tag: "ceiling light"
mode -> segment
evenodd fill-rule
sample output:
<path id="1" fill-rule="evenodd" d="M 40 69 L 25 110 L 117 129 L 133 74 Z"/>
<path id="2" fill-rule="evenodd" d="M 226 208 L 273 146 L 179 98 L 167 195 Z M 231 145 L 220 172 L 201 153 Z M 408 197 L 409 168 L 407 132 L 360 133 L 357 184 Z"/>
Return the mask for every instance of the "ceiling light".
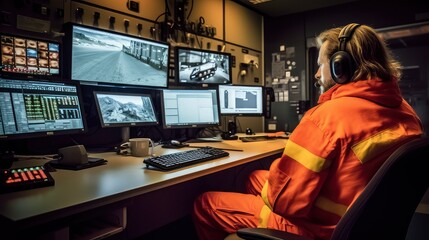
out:
<path id="1" fill-rule="evenodd" d="M 272 0 L 249 0 L 249 2 L 256 5 L 257 4 L 258 4 L 271 1 Z"/>

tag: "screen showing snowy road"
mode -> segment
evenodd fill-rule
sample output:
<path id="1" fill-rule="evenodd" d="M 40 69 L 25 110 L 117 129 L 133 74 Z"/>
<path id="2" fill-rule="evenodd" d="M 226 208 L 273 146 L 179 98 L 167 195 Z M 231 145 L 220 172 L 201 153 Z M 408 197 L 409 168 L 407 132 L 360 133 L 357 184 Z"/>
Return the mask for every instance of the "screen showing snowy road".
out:
<path id="1" fill-rule="evenodd" d="M 112 31 L 80 25 L 73 23 L 66 27 L 66 36 L 65 40 L 67 48 L 71 51 L 67 55 L 71 57 L 69 66 L 71 66 L 67 75 L 73 80 L 79 81 L 83 84 L 90 85 L 128 85 L 154 87 L 167 87 L 168 81 L 169 44 L 164 42 L 155 41 L 132 36 Z"/>

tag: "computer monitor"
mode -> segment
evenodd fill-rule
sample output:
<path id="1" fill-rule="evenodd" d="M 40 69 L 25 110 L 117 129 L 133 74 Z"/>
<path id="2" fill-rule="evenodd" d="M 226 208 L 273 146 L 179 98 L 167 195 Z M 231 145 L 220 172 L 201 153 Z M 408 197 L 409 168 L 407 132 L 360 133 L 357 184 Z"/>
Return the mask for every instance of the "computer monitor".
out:
<path id="1" fill-rule="evenodd" d="M 83 110 L 80 91 L 78 84 L 61 82 L 8 79 L 0 78 L 0 139 L 11 139 L 36 137 L 66 134 L 83 133 L 86 129 L 86 125 L 83 114 Z"/>
<path id="2" fill-rule="evenodd" d="M 221 115 L 241 115 L 245 116 L 258 115 L 263 115 L 263 86 L 255 86 L 233 85 L 219 85 L 218 88 L 219 93 L 220 111 Z"/>
<path id="3" fill-rule="evenodd" d="M 231 54 L 223 52 L 218 52 L 206 50 L 182 47 L 175 47 L 175 72 L 178 85 L 207 85 L 230 84 L 232 83 L 232 77 L 231 64 L 232 58 Z"/>
<path id="4" fill-rule="evenodd" d="M 133 93 L 113 92 L 101 92 L 95 91 L 94 94 L 96 106 L 100 118 L 101 126 L 104 127 L 125 127 L 140 126 L 157 125 L 158 123 L 151 97 L 150 95 Z"/>
<path id="5" fill-rule="evenodd" d="M 39 39 L 25 36 L 21 36 L 7 33 L 0 33 L 1 43 L 0 42 L 1 52 L 0 51 L 1 58 L 0 73 L 2 77 L 33 78 L 49 79 L 52 78 L 60 78 L 61 60 L 60 43 L 50 40 Z"/>
<path id="6" fill-rule="evenodd" d="M 163 119 L 163 127 L 167 129 L 174 128 L 198 128 L 214 126 L 219 126 L 220 124 L 217 89 L 163 89 L 161 93 L 161 100 Z"/>
<path id="7" fill-rule="evenodd" d="M 68 60 L 70 63 L 70 68 L 66 74 L 70 79 L 78 81 L 82 84 L 99 85 L 127 85 L 151 87 L 167 87 L 168 81 L 169 43 L 160 42 L 119 33 L 112 31 L 80 25 L 73 23 L 69 23 L 66 27 L 65 45 L 70 52 Z"/>
<path id="8" fill-rule="evenodd" d="M 94 94 L 95 102 L 102 128 L 115 127 L 121 127 L 121 134 L 122 142 L 127 142 L 130 137 L 130 127 L 137 126 L 147 126 L 158 125 L 158 120 L 156 116 L 154 106 L 150 95 L 146 94 L 117 92 L 101 92 L 95 91 Z"/>

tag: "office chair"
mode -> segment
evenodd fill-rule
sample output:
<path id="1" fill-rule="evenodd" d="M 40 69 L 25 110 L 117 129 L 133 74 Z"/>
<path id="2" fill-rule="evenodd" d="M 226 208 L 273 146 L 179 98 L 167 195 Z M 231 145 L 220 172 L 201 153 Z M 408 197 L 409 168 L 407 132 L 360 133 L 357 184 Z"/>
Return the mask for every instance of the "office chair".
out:
<path id="1" fill-rule="evenodd" d="M 376 173 L 360 195 L 340 220 L 334 230 L 331 240 L 378 239 L 405 239 L 407 234 L 409 225 L 416 209 L 429 186 L 429 170 L 426 166 L 429 156 L 429 137 L 416 139 L 404 144 L 394 151 Z M 238 230 L 236 234 L 229 235 L 226 239 L 229 240 L 247 239 L 252 240 L 277 240 L 281 239 L 294 240 L 309 240 L 310 238 L 301 236 L 283 231 L 263 228 L 245 228 Z"/>

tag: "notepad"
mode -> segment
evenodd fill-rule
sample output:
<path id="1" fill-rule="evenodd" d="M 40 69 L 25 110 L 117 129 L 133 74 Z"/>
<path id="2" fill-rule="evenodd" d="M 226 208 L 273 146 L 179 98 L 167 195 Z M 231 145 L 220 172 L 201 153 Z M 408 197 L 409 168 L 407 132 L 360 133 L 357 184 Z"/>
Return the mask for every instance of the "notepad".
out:
<path id="1" fill-rule="evenodd" d="M 88 162 L 83 164 L 71 165 L 65 165 L 60 162 L 62 161 L 56 160 L 52 160 L 48 163 L 53 167 L 59 169 L 75 170 L 79 170 L 93 167 L 97 166 L 104 165 L 107 163 L 107 160 L 100 158 L 98 158 L 88 157 Z"/>

